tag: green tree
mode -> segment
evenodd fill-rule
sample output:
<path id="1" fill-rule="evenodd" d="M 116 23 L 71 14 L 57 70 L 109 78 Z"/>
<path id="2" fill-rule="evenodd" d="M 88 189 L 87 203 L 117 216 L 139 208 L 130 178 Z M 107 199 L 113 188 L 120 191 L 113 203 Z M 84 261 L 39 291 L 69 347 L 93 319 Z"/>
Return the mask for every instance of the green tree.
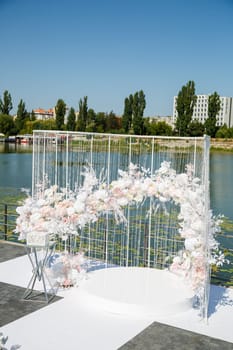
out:
<path id="1" fill-rule="evenodd" d="M 66 106 L 65 102 L 61 99 L 58 99 L 57 103 L 55 107 L 55 116 L 56 126 L 57 130 L 64 130 L 64 123 L 66 111 Z"/>
<path id="2" fill-rule="evenodd" d="M 69 111 L 68 117 L 67 120 L 67 130 L 70 131 L 75 131 L 76 123 L 76 116 L 74 108 L 71 107 Z"/>
<path id="3" fill-rule="evenodd" d="M 35 121 L 36 119 L 36 117 L 34 111 L 32 110 L 30 115 L 30 119 L 31 121 Z"/>
<path id="4" fill-rule="evenodd" d="M 26 134 L 32 134 L 33 132 L 33 121 L 29 120 L 28 119 L 25 123 L 24 128 Z"/>
<path id="5" fill-rule="evenodd" d="M 133 95 L 131 94 L 130 93 L 129 97 L 126 97 L 124 103 L 124 110 L 122 118 L 122 126 L 124 130 L 125 133 L 128 133 L 130 130 L 132 125 L 133 107 Z"/>
<path id="6" fill-rule="evenodd" d="M 218 92 L 215 92 L 209 96 L 208 101 L 208 117 L 204 123 L 205 129 L 206 134 L 210 136 L 211 137 L 215 137 L 215 135 L 217 131 L 218 128 L 216 124 L 217 122 L 217 116 L 220 110 L 221 106 L 221 101 L 219 95 L 216 93 Z"/>
<path id="7" fill-rule="evenodd" d="M 47 119 L 49 120 L 36 120 L 29 123 L 33 123 L 32 124 L 31 126 L 32 130 L 56 130 L 57 128 L 56 120 L 52 119 Z"/>
<path id="8" fill-rule="evenodd" d="M 103 112 L 98 112 L 96 115 L 96 123 L 95 121 L 96 132 L 100 133 L 104 133 L 106 130 L 106 114 Z"/>
<path id="9" fill-rule="evenodd" d="M 218 138 L 232 138 L 233 136 L 233 128 L 228 128 L 226 124 L 224 124 L 224 125 L 220 127 L 216 133 L 215 137 Z"/>
<path id="10" fill-rule="evenodd" d="M 158 121 L 154 120 L 150 121 L 149 118 L 146 118 L 144 123 L 145 133 L 148 135 L 153 135 L 166 136 L 170 136 L 173 134 L 173 130 L 171 126 L 167 123 L 164 121 Z"/>
<path id="11" fill-rule="evenodd" d="M 86 131 L 87 119 L 88 113 L 87 96 L 86 96 L 82 99 L 84 100 L 80 99 L 79 104 L 79 111 L 77 123 L 77 130 L 80 131 Z"/>
<path id="12" fill-rule="evenodd" d="M 189 81 L 186 85 L 182 87 L 178 94 L 176 104 L 177 102 L 176 108 L 178 116 L 177 117 L 175 125 L 176 131 L 177 132 L 179 136 L 186 136 L 188 133 L 188 128 L 191 121 L 192 120 L 193 110 L 197 100 L 197 96 L 195 94 L 195 85 L 194 81 Z"/>
<path id="13" fill-rule="evenodd" d="M 194 120 L 190 122 L 188 128 L 188 135 L 195 137 L 199 136 L 203 136 L 203 135 L 205 131 L 205 129 L 203 123 L 202 123 L 197 120 Z"/>
<path id="14" fill-rule="evenodd" d="M 7 115 L 9 115 L 9 114 L 13 107 L 12 103 L 12 99 L 10 94 L 6 89 L 3 94 L 3 99 L 4 100 L 0 99 L 0 113 Z"/>
<path id="15" fill-rule="evenodd" d="M 17 111 L 17 115 L 15 120 L 15 124 L 18 131 L 19 132 L 23 133 L 25 132 L 24 128 L 25 124 L 26 121 L 30 119 L 30 116 L 25 107 L 25 104 L 22 99 L 21 99 L 18 105 Z"/>
<path id="16" fill-rule="evenodd" d="M 15 124 L 12 117 L 7 114 L 0 114 L 0 133 L 2 133 L 8 137 L 10 135 L 16 135 L 17 131 L 16 132 Z"/>
<path id="17" fill-rule="evenodd" d="M 95 132 L 96 130 L 96 114 L 94 110 L 90 108 L 90 110 L 89 108 L 87 114 L 87 118 L 86 131 L 89 132 Z"/>
<path id="18" fill-rule="evenodd" d="M 146 106 L 145 94 L 144 93 L 141 89 L 140 91 L 135 93 L 133 97 L 133 102 L 132 106 L 133 112 L 133 117 L 132 122 L 134 134 L 139 135 L 143 134 L 143 127 L 144 123 L 143 116 L 144 110 Z"/>
<path id="19" fill-rule="evenodd" d="M 115 133 L 121 129 L 121 119 L 117 117 L 113 111 L 110 112 L 110 113 L 106 115 L 106 131 L 110 133 Z"/>

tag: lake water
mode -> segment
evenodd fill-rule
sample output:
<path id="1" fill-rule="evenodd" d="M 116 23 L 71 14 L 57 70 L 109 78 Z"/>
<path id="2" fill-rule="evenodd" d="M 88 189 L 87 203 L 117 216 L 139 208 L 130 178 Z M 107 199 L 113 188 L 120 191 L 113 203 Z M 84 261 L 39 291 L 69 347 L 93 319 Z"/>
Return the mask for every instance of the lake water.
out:
<path id="1" fill-rule="evenodd" d="M 210 195 L 211 207 L 215 214 L 223 214 L 233 220 L 233 153 L 215 152 L 210 155 Z M 32 147 L 24 145 L 18 146 L 14 144 L 8 144 L 0 143 L 0 188 L 12 188 L 16 189 L 25 188 L 31 188 L 32 176 Z"/>

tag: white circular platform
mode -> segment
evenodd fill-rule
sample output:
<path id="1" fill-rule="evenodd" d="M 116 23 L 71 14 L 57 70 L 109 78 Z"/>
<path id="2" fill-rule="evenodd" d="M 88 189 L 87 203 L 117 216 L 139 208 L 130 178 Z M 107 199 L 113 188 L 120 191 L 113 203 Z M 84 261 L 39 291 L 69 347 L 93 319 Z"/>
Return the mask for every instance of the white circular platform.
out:
<path id="1" fill-rule="evenodd" d="M 168 271 L 148 268 L 128 267 L 115 267 L 97 270 L 88 274 L 87 280 L 82 283 L 79 290 L 80 296 L 85 304 L 94 309 L 100 309 L 103 311 L 121 315 L 137 317 L 137 318 L 163 316 L 175 314 L 186 311 L 192 307 L 192 302 L 193 293 L 181 278 Z"/>

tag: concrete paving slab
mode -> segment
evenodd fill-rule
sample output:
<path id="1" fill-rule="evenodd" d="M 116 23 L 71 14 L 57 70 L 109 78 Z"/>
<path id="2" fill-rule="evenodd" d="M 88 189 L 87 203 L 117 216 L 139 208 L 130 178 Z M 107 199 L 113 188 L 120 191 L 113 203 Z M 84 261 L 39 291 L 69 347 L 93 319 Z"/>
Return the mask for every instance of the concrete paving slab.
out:
<path id="1" fill-rule="evenodd" d="M 24 246 L 16 243 L 11 243 L 4 241 L 0 241 L 0 263 L 26 254 L 26 251 Z"/>
<path id="2" fill-rule="evenodd" d="M 23 295 L 25 291 L 25 288 L 7 283 L 0 282 L 0 327 L 1 327 L 9 323 L 29 314 L 44 307 L 48 305 L 45 301 L 45 298 L 42 293 L 35 291 L 30 300 L 26 300 L 22 299 Z M 26 253 L 25 247 L 23 245 L 2 241 L 0 244 L 0 262 L 3 262 L 25 255 Z M 56 296 L 49 302 L 52 303 L 63 298 Z M 0 278 L 1 281 L 1 275 Z"/>
<path id="3" fill-rule="evenodd" d="M 7 283 L 0 282 L 0 327 L 1 327 L 24 316 L 25 316 L 48 305 L 45 301 L 42 294 L 38 292 L 33 300 L 26 300 L 22 299 L 23 295 L 25 291 L 25 288 L 17 286 L 12 285 Z M 52 303 L 61 299 L 61 297 L 56 296 L 49 302 Z"/>
<path id="4" fill-rule="evenodd" d="M 217 339 L 199 334 L 178 328 L 156 322 L 153 323 L 143 331 L 136 336 L 131 340 L 117 350 L 184 350 L 233 350 L 233 344 L 228 342 Z"/>

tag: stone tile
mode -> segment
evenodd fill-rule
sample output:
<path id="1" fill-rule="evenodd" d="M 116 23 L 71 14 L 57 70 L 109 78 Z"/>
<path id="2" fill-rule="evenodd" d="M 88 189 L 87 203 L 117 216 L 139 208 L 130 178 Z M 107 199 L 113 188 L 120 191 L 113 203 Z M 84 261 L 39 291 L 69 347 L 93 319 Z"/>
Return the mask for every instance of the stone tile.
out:
<path id="1" fill-rule="evenodd" d="M 0 263 L 26 254 L 26 251 L 24 245 L 16 244 L 3 241 L 0 241 Z"/>
<path id="2" fill-rule="evenodd" d="M 6 283 L 0 282 L 0 327 L 3 326 L 28 314 L 44 307 L 48 305 L 45 300 L 44 294 L 36 291 L 34 291 L 29 300 L 22 299 L 25 291 L 25 288 L 13 285 Z M 0 263 L 27 254 L 24 245 L 15 244 L 3 241 L 4 242 L 0 242 Z M 56 296 L 49 302 L 52 303 L 63 298 Z"/>
<path id="3" fill-rule="evenodd" d="M 48 305 L 45 301 L 44 295 L 39 292 L 33 292 L 34 297 L 33 300 L 26 300 L 22 299 L 23 295 L 25 291 L 25 288 L 5 283 L 0 282 L 0 327 L 29 314 L 44 307 Z M 51 303 L 55 302 L 63 298 L 56 296 L 49 302 Z"/>
<path id="4" fill-rule="evenodd" d="M 185 350 L 233 350 L 233 344 L 231 343 L 192 332 L 181 329 L 156 322 L 155 322 L 131 340 L 117 350 Z"/>

